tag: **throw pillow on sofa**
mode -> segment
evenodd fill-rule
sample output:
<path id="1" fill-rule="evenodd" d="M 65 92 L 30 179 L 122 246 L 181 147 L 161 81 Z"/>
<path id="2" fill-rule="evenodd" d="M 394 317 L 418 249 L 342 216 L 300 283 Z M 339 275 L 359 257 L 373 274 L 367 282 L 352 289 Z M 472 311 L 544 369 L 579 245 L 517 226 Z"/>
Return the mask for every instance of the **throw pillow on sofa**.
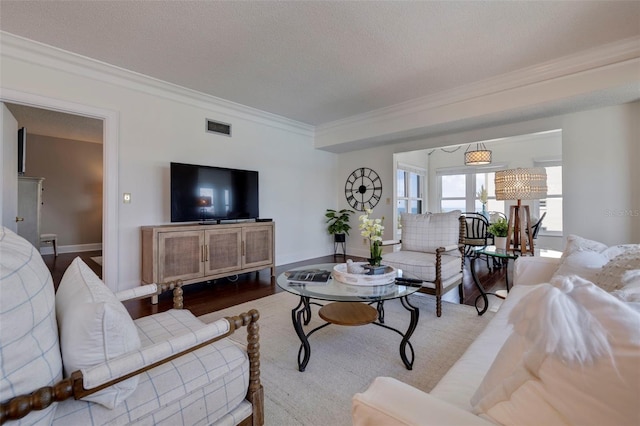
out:
<path id="1" fill-rule="evenodd" d="M 640 315 L 624 303 L 595 285 L 576 276 L 552 279 L 552 284 L 542 284 L 522 299 L 509 316 L 514 330 L 496 358 L 473 399 L 475 412 L 501 424 L 535 425 L 540 424 L 639 424 L 638 396 L 640 392 Z M 498 362 L 506 360 L 506 354 L 510 358 L 505 367 Z"/>
<path id="2" fill-rule="evenodd" d="M 607 291 L 612 291 L 620 287 L 619 281 L 613 282 L 621 275 L 612 273 L 613 268 L 620 268 L 619 261 L 612 265 L 609 265 L 613 259 L 627 256 L 631 253 L 638 253 L 640 250 L 640 245 L 634 244 L 617 245 L 609 247 L 606 244 L 574 235 L 569 235 L 561 259 L 560 265 L 554 275 L 554 277 L 577 275 L 600 286 Z M 612 269 L 603 275 L 602 271 L 607 264 L 607 269 Z"/>
<path id="3" fill-rule="evenodd" d="M 603 266 L 594 279 L 594 283 L 609 292 L 621 289 L 632 284 L 640 282 L 640 244 L 634 249 L 629 249 L 616 256 Z"/>
<path id="4" fill-rule="evenodd" d="M 78 257 L 71 264 L 65 272 L 55 297 L 56 309 L 60 332 L 60 341 L 64 370 L 67 377 L 75 371 L 94 366 L 128 352 L 139 349 L 141 345 L 136 326 L 124 306 L 92 270 Z M 83 399 L 101 404 L 108 408 L 113 408 L 120 404 L 136 389 L 140 377 L 136 376 L 83 398 Z"/>

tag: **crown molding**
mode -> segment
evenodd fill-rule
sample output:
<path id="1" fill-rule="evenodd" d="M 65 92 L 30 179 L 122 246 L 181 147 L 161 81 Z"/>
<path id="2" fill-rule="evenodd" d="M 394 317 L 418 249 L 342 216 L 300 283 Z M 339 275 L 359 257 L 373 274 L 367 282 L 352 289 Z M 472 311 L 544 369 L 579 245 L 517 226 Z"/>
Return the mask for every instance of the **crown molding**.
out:
<path id="1" fill-rule="evenodd" d="M 74 53 L 9 33 L 0 30 L 0 51 L 2 56 L 95 80 L 192 106 L 228 116 L 251 121 L 263 125 L 309 137 L 314 137 L 314 126 L 264 111 L 190 89 Z"/>
<path id="2" fill-rule="evenodd" d="M 396 118 L 458 103 L 505 91 L 532 85 L 582 72 L 588 71 L 631 60 L 640 58 L 640 37 L 633 37 L 583 51 L 557 59 L 455 88 L 432 95 L 418 98 L 390 106 L 316 126 L 316 136 L 372 121 Z"/>

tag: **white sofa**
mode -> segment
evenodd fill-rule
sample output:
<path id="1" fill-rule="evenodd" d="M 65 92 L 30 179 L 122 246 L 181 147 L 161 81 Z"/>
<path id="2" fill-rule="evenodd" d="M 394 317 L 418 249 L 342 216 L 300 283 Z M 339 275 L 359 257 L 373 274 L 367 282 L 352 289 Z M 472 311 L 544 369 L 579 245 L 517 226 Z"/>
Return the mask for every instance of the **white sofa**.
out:
<path id="1" fill-rule="evenodd" d="M 577 378 L 576 389 L 585 388 L 587 392 L 600 386 L 600 395 L 576 395 L 585 416 L 594 416 L 578 420 L 569 416 L 564 417 L 562 411 L 571 410 L 572 399 L 570 386 L 549 398 L 552 404 L 564 403 L 560 408 L 553 407 L 548 412 L 545 401 L 537 401 L 546 408 L 541 409 L 533 402 L 529 408 L 527 400 L 536 400 L 547 391 L 552 394 L 565 383 L 541 383 L 531 376 L 533 387 L 522 386 L 526 392 L 523 399 L 514 402 L 515 397 L 505 396 L 504 388 L 509 379 L 502 382 L 498 400 L 508 400 L 502 405 L 494 405 L 501 413 L 472 406 L 472 400 L 478 405 L 478 397 L 486 396 L 491 386 L 499 382 L 496 378 L 501 374 L 505 377 L 517 370 L 517 364 L 525 362 L 526 355 L 516 350 L 523 342 L 513 330 L 510 317 L 526 316 L 528 311 L 535 317 L 537 307 L 529 301 L 536 297 L 543 298 L 552 293 L 557 300 L 564 300 L 564 293 L 548 284 L 537 284 L 550 282 L 564 260 L 538 257 L 520 257 L 514 265 L 514 286 L 505 301 L 485 329 L 432 390 L 426 393 L 390 377 L 377 377 L 367 390 L 353 396 L 352 415 L 353 425 L 440 425 L 538 424 L 593 424 L 602 421 L 601 415 L 608 419 L 604 424 L 640 424 L 640 357 L 640 316 L 638 309 L 617 308 L 618 300 L 593 285 L 572 275 L 557 285 L 574 286 L 575 294 L 602 296 L 613 299 L 612 311 L 623 312 L 623 323 L 628 319 L 626 332 L 632 333 L 623 339 L 633 340 L 631 347 L 624 343 L 627 359 L 614 358 L 620 368 L 626 370 L 609 373 L 609 377 L 614 376 L 611 391 L 606 383 L 592 382 L 593 377 Z M 566 382 L 571 380 L 556 372 L 552 372 Z M 607 401 L 608 395 L 625 401 Z M 577 369 L 570 370 L 569 374 L 579 374 L 580 364 Z M 553 330 L 553 319 L 549 319 L 548 328 Z M 546 357 L 545 372 L 551 371 Z M 541 381 L 554 379 L 544 376 Z M 622 386 L 614 380 L 625 382 Z"/>

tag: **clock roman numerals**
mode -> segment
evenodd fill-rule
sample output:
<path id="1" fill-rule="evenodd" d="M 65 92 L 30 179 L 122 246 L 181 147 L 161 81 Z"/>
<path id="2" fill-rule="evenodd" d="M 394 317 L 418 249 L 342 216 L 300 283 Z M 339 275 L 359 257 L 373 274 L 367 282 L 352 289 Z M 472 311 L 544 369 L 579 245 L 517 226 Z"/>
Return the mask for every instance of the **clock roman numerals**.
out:
<path id="1" fill-rule="evenodd" d="M 362 211 L 368 208 L 372 209 L 377 205 L 381 198 L 382 190 L 382 181 L 375 171 L 366 167 L 360 167 L 352 172 L 347 178 L 345 185 L 345 196 L 350 206 L 356 210 Z"/>

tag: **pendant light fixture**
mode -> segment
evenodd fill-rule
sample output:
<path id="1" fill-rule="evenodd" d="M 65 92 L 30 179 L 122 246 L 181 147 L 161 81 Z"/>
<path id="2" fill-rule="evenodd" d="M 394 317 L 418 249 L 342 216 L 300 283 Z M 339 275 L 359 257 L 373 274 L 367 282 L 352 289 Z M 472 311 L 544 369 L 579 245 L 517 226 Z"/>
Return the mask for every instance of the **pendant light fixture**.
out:
<path id="1" fill-rule="evenodd" d="M 472 151 L 472 145 L 470 144 L 465 152 L 465 165 L 471 166 L 472 165 L 485 165 L 491 163 L 492 156 L 492 152 L 486 149 L 485 145 L 482 143 L 476 143 L 476 149 Z"/>

